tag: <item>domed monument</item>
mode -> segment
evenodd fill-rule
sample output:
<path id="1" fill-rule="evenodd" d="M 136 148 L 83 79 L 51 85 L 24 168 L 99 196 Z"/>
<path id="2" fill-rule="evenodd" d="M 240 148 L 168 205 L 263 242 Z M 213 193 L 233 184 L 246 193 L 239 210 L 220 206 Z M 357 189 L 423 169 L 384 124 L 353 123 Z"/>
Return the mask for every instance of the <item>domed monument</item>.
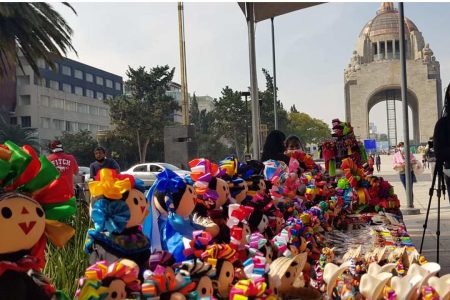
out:
<path id="1" fill-rule="evenodd" d="M 345 90 L 345 102 L 346 120 L 351 122 L 357 136 L 363 139 L 369 138 L 369 112 L 377 104 L 384 101 L 386 105 L 389 143 L 393 147 L 397 142 L 397 123 L 395 117 L 396 109 L 401 109 L 401 102 L 395 100 L 401 101 L 401 75 L 399 38 L 399 14 L 392 2 L 385 2 L 377 12 L 376 16 L 365 25 L 359 35 L 350 63 L 344 72 Z M 440 74 L 440 66 L 428 44 L 426 44 L 421 33 L 413 22 L 405 17 L 405 38 L 407 78 L 407 94 L 408 104 L 412 111 L 413 133 L 414 144 L 425 142 L 432 136 L 434 127 L 442 107 L 442 92 Z"/>

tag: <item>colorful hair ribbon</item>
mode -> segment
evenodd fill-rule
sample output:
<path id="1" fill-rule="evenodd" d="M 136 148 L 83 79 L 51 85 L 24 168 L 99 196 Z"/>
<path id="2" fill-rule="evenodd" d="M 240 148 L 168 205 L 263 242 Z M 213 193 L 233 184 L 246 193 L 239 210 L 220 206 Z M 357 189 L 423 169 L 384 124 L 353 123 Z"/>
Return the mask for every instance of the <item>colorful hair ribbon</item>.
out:
<path id="1" fill-rule="evenodd" d="M 95 181 L 89 182 L 89 189 L 93 197 L 97 197 L 102 196 L 106 198 L 114 200 L 118 200 L 122 199 L 124 193 L 131 190 L 132 186 L 132 183 L 129 177 L 121 179 L 118 178 L 116 170 L 104 168 L 99 171 L 97 175 L 99 181 Z"/>

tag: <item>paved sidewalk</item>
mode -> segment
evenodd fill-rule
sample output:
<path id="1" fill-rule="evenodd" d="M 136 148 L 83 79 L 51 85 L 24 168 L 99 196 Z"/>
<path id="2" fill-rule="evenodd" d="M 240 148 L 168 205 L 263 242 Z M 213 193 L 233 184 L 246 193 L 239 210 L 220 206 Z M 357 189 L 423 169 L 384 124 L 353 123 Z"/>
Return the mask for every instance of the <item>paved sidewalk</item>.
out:
<path id="1" fill-rule="evenodd" d="M 425 169 L 424 173 L 417 178 L 418 182 L 414 184 L 413 188 L 414 198 L 414 207 L 419 208 L 422 214 L 417 215 L 404 215 L 404 221 L 416 247 L 419 251 L 423 229 L 423 225 L 425 221 L 427 207 L 429 202 L 429 192 L 431 185 L 431 170 Z M 442 268 L 440 274 L 450 274 L 450 204 L 447 194 L 445 198 L 441 197 L 440 248 L 440 264 Z M 423 253 L 427 260 L 435 262 L 436 258 L 437 240 L 436 236 L 437 220 L 437 197 L 435 191 L 433 195 L 423 249 Z M 398 175 L 392 168 L 392 160 L 393 156 L 381 155 L 381 172 L 375 171 L 374 175 L 378 176 L 382 176 L 388 180 L 394 187 L 395 192 L 398 196 L 401 202 L 402 207 L 407 207 L 405 191 L 401 183 Z"/>

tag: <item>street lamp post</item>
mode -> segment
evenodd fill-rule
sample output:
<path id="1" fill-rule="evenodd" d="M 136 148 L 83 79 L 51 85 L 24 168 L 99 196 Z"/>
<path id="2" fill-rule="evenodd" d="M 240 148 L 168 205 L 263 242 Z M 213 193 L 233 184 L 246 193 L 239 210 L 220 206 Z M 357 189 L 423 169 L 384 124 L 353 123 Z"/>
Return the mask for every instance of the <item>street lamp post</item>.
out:
<path id="1" fill-rule="evenodd" d="M 245 117 L 246 135 L 246 152 L 248 153 L 250 152 L 249 145 L 249 140 L 248 123 L 248 106 L 247 97 L 250 96 L 250 92 L 248 91 L 244 92 L 241 92 L 241 96 L 244 96 L 245 98 Z"/>

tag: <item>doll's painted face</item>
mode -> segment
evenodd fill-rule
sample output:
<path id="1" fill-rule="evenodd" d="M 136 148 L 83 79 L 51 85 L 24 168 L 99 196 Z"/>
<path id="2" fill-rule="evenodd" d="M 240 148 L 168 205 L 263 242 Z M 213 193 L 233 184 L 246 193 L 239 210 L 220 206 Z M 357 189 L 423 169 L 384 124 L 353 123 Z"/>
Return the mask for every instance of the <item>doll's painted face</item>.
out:
<path id="1" fill-rule="evenodd" d="M 222 297 L 228 297 L 229 294 L 231 289 L 234 278 L 234 268 L 230 261 L 224 261 L 223 262 L 217 281 L 215 281 L 215 287 L 217 291 L 218 294 Z"/>
<path id="2" fill-rule="evenodd" d="M 269 224 L 269 220 L 267 216 L 268 215 L 263 214 L 260 222 L 257 227 L 259 232 L 261 233 L 265 233 L 264 232 L 267 228 Z"/>
<path id="3" fill-rule="evenodd" d="M 216 191 L 218 195 L 218 199 L 217 199 L 215 207 L 218 208 L 222 207 L 227 201 L 230 197 L 230 192 L 229 187 L 226 181 L 222 180 L 224 179 L 217 178 L 217 182 Z"/>
<path id="4" fill-rule="evenodd" d="M 285 292 L 292 288 L 294 282 L 297 277 L 301 272 L 299 264 L 295 261 L 293 261 L 283 276 L 281 280 L 280 292 Z"/>
<path id="5" fill-rule="evenodd" d="M 246 198 L 248 190 L 248 187 L 247 182 L 243 181 L 238 185 L 239 188 L 243 188 L 242 189 L 235 197 L 236 202 L 239 204 Z"/>
<path id="6" fill-rule="evenodd" d="M 245 246 L 247 243 L 247 237 L 251 234 L 251 230 L 248 224 L 244 223 L 242 225 L 242 237 L 240 243 L 241 246 Z"/>
<path id="7" fill-rule="evenodd" d="M 108 295 L 106 299 L 107 300 L 125 300 L 127 295 L 126 290 L 126 286 L 125 282 L 120 279 L 115 279 L 110 282 L 108 290 Z"/>
<path id="8" fill-rule="evenodd" d="M 266 184 L 264 180 L 265 179 L 260 179 L 259 183 L 258 184 L 259 191 L 257 192 L 264 193 L 265 193 L 266 188 Z"/>
<path id="9" fill-rule="evenodd" d="M 148 203 L 143 193 L 136 189 L 131 189 L 126 200 L 125 201 L 129 208 L 130 212 L 130 219 L 129 219 L 126 227 L 128 228 L 140 225 L 142 224 L 147 214 L 149 204 Z"/>
<path id="10" fill-rule="evenodd" d="M 209 297 L 213 296 L 213 287 L 212 280 L 207 276 L 203 276 L 199 281 L 197 285 L 196 292 L 197 290 L 200 299 L 204 298 L 205 297 Z"/>
<path id="11" fill-rule="evenodd" d="M 284 221 L 282 217 L 280 216 L 276 216 L 276 224 L 275 233 L 277 233 L 281 232 L 282 227 L 284 223 Z"/>
<path id="12" fill-rule="evenodd" d="M 0 254 L 11 253 L 21 250 L 27 250 L 32 248 L 37 243 L 44 233 L 45 227 L 45 215 L 42 206 L 37 202 L 19 194 L 17 194 L 7 198 L 0 200 Z"/>
<path id="13" fill-rule="evenodd" d="M 190 185 L 186 185 L 186 187 L 184 193 L 181 198 L 178 206 L 176 210 L 177 214 L 183 217 L 187 217 L 191 214 L 195 207 L 196 202 L 196 198 L 197 196 L 194 188 Z"/>
<path id="14" fill-rule="evenodd" d="M 264 251 L 266 260 L 266 262 L 269 266 L 272 263 L 273 259 L 273 250 L 271 246 L 266 244 L 266 245 L 262 246 L 264 247 Z"/>

